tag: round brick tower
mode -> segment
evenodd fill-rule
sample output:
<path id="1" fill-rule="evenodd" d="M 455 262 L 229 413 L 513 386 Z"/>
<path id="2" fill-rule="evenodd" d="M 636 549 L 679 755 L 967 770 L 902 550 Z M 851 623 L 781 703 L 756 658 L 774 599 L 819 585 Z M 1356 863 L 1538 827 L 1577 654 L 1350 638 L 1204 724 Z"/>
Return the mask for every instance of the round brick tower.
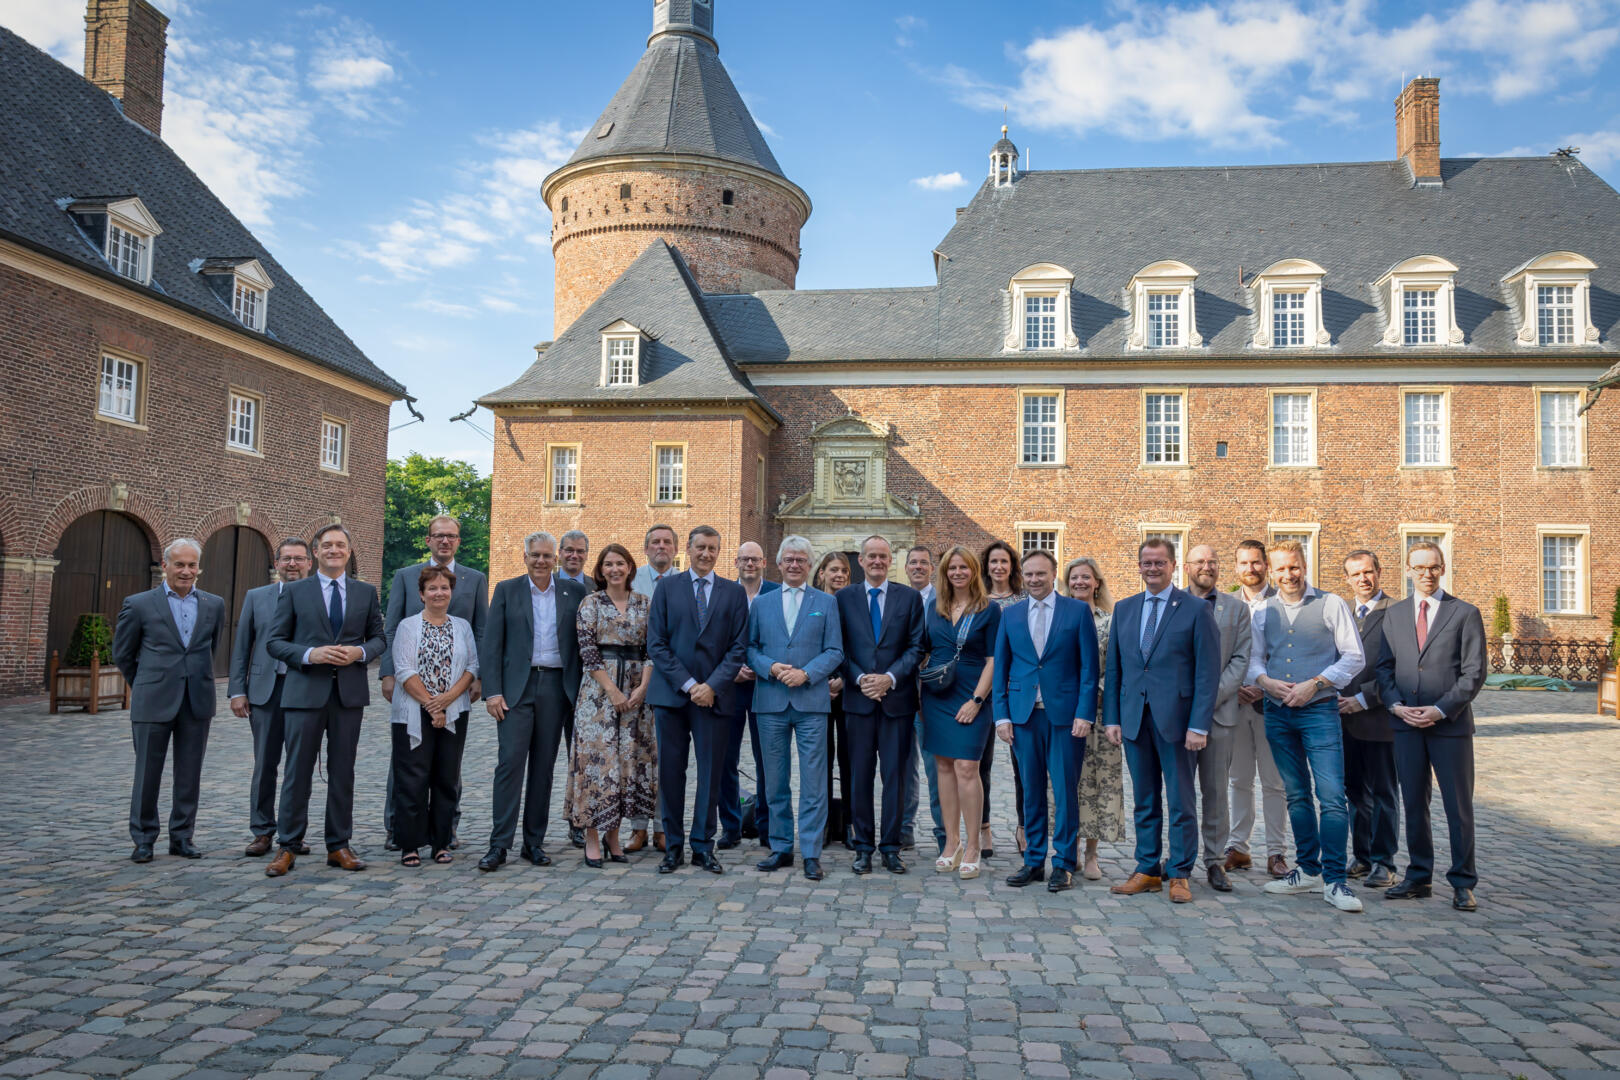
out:
<path id="1" fill-rule="evenodd" d="M 663 238 L 681 253 L 704 291 L 734 293 L 794 287 L 800 254 L 800 232 L 812 209 L 808 195 L 784 175 L 721 61 L 714 35 L 713 0 L 654 0 L 654 26 L 643 56 L 568 163 L 545 179 L 541 193 L 553 216 L 552 242 L 555 261 L 554 337 L 561 334 L 655 239 Z"/>

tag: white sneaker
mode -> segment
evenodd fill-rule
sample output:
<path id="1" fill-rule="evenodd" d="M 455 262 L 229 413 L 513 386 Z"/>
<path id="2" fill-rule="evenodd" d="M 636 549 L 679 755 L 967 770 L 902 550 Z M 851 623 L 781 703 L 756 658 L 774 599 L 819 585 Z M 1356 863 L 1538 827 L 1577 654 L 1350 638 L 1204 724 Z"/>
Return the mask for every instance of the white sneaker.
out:
<path id="1" fill-rule="evenodd" d="M 1264 884 L 1263 891 L 1272 894 L 1288 895 L 1321 892 L 1324 888 L 1321 876 L 1307 874 L 1297 867 L 1282 878 L 1269 881 Z"/>
<path id="2" fill-rule="evenodd" d="M 1336 883 L 1325 888 L 1325 897 L 1327 902 L 1342 912 L 1358 913 L 1363 911 L 1362 901 L 1343 883 Z"/>

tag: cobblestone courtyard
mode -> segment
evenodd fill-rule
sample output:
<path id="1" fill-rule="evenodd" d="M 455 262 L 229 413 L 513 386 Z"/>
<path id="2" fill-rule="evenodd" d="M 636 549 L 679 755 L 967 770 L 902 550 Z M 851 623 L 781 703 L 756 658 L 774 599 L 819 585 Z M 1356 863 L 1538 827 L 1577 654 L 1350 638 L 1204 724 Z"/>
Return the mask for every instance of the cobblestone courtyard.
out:
<path id="1" fill-rule="evenodd" d="M 1480 912 L 1456 914 L 1443 897 L 1397 906 L 1364 891 L 1366 915 L 1340 916 L 1318 898 L 1268 898 L 1252 871 L 1224 896 L 1195 881 L 1196 904 L 1173 908 L 1162 895 L 1120 901 L 1095 882 L 1063 895 L 1008 889 L 1011 785 L 1004 757 L 997 760 L 997 853 L 983 878 L 966 883 L 927 872 L 930 852 L 908 853 L 912 874 L 853 877 L 848 851 L 829 849 L 825 882 L 753 871 L 756 847 L 721 854 L 728 873 L 658 876 L 650 849 L 626 867 L 587 870 L 553 824 L 551 869 L 518 863 L 486 876 L 473 869 L 488 828 L 494 723 L 477 709 L 467 750 L 465 846 L 454 866 L 406 870 L 382 850 L 380 817 L 388 738 L 380 706 L 369 710 L 358 779 L 357 840 L 372 869 L 346 875 L 313 856 L 279 882 L 243 855 L 251 751 L 247 724 L 220 712 L 209 745 L 197 842 L 208 857 L 192 863 L 160 853 L 151 866 L 131 865 L 125 821 L 132 758 L 126 714 L 48 716 L 42 704 L 0 708 L 0 816 L 13 823 L 0 916 L 0 1075 L 150 1078 L 512 1076 L 604 1077 L 1013 1076 L 1268 1077 L 1611 1076 L 1620 1071 L 1620 902 L 1615 899 L 1620 723 L 1594 716 L 1592 693 L 1485 693 L 1478 741 Z M 1126 850 L 1104 845 L 1109 880 L 1128 871 Z"/>

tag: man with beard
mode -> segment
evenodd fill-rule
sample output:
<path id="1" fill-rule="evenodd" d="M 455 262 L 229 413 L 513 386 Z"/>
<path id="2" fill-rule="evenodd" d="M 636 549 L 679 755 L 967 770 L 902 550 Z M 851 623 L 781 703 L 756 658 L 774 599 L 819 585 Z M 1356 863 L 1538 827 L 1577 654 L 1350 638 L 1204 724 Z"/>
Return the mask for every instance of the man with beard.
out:
<path id="1" fill-rule="evenodd" d="M 1226 843 L 1229 832 L 1228 791 L 1234 733 L 1244 710 L 1237 693 L 1245 681 L 1252 642 L 1251 619 L 1246 603 L 1233 594 L 1218 591 L 1218 556 L 1213 546 L 1202 544 L 1194 546 L 1188 554 L 1189 592 L 1210 604 L 1220 635 L 1221 672 L 1212 725 L 1206 747 L 1196 752 L 1196 768 L 1201 796 L 1203 854 L 1208 884 L 1217 891 L 1228 892 L 1233 889 L 1224 869 Z"/>
<path id="2" fill-rule="evenodd" d="M 1262 788 L 1267 872 L 1276 879 L 1289 872 L 1285 857 L 1288 821 L 1285 789 L 1266 737 L 1261 690 L 1252 684 L 1240 688 L 1237 720 L 1233 732 L 1229 795 L 1231 822 L 1224 871 L 1246 870 L 1252 865 L 1249 842 L 1255 820 L 1254 787 L 1257 770 Z M 1236 553 L 1236 575 L 1240 584 L 1239 596 L 1247 604 L 1251 617 L 1277 592 L 1268 582 L 1269 564 L 1264 543 L 1250 539 L 1239 544 Z"/>

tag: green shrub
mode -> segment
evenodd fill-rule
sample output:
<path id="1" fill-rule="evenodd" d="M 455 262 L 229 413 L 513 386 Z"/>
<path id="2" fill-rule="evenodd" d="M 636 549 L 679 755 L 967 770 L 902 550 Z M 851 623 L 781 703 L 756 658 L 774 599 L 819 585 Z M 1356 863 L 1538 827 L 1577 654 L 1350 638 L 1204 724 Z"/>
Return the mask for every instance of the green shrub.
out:
<path id="1" fill-rule="evenodd" d="M 1513 625 L 1509 602 L 1507 596 L 1499 595 L 1495 597 L 1491 628 L 1493 636 L 1499 638 L 1512 633 Z"/>
<path id="2" fill-rule="evenodd" d="M 1620 587 L 1616 587 L 1615 598 L 1611 614 L 1611 624 L 1612 628 L 1610 640 L 1611 658 L 1613 665 L 1620 669 Z"/>
<path id="3" fill-rule="evenodd" d="M 96 613 L 86 613 L 79 616 L 64 661 L 66 667 L 90 667 L 93 657 L 99 656 L 100 664 L 111 664 L 113 631 L 107 616 Z"/>

